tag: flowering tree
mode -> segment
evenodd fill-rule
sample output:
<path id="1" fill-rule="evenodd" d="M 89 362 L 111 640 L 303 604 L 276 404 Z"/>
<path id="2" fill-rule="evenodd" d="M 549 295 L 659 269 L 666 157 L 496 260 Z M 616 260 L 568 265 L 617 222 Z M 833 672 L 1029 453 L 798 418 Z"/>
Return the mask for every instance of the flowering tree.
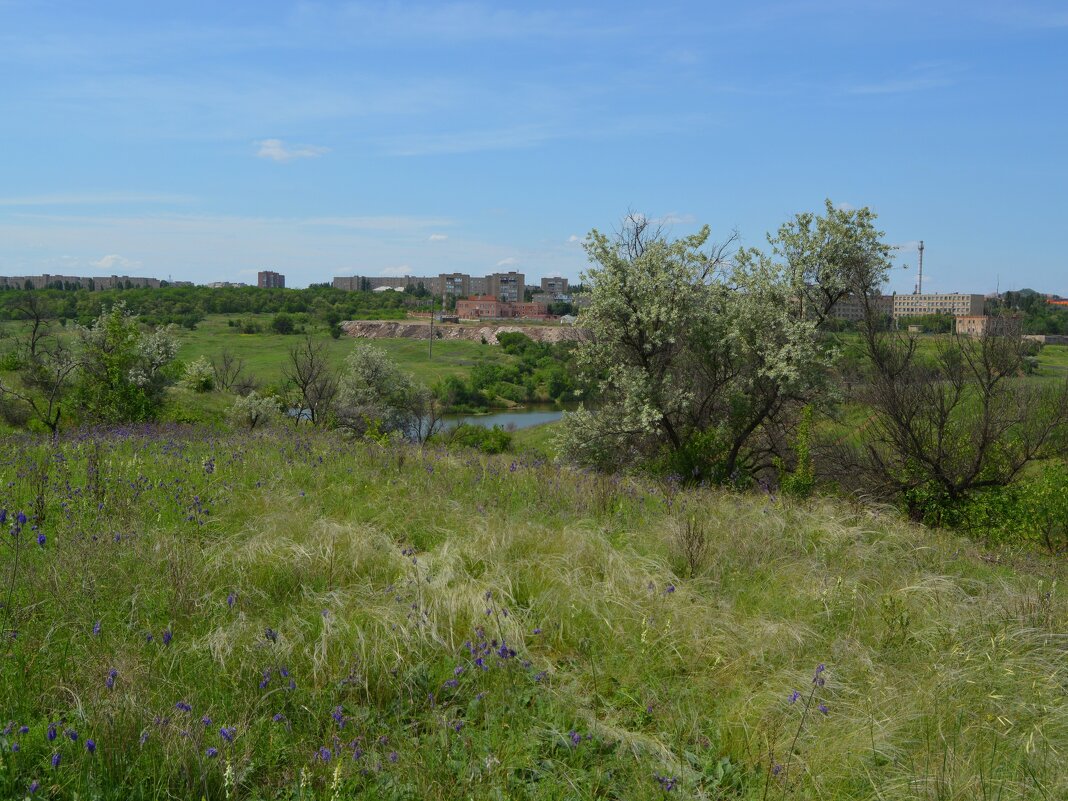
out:
<path id="1" fill-rule="evenodd" d="M 172 377 L 166 369 L 175 358 L 179 345 L 171 326 L 153 331 L 144 331 L 133 316 L 119 303 L 102 313 L 91 326 L 78 328 L 80 368 L 75 386 L 75 397 L 85 418 L 97 422 L 119 422 L 148 420 L 154 417 L 162 402 L 164 389 Z"/>
<path id="2" fill-rule="evenodd" d="M 688 480 L 737 481 L 771 469 L 776 460 L 790 460 L 787 444 L 804 406 L 828 398 L 828 373 L 836 352 L 818 330 L 820 320 L 861 274 L 880 277 L 878 236 L 865 209 L 864 214 L 835 214 L 833 221 L 800 216 L 772 239 L 773 254 L 747 248 L 727 257 L 732 240 L 720 246 L 708 246 L 709 228 L 672 242 L 640 216 L 629 216 L 615 238 L 593 230 L 584 244 L 593 267 L 583 276 L 593 299 L 582 320 L 592 337 L 577 351 L 581 371 L 597 385 L 597 407 L 566 415 L 560 442 L 563 455 L 576 462 L 612 470 L 651 464 Z M 805 297 L 824 298 L 819 316 L 806 307 Z"/>

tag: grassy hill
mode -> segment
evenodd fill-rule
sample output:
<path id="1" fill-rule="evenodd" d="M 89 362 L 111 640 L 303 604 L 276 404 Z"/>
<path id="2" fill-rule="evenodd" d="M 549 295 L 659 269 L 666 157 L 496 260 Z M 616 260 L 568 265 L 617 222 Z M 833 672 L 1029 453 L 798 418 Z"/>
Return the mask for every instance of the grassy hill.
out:
<path id="1" fill-rule="evenodd" d="M 983 553 L 966 541 L 904 524 L 893 516 L 824 500 L 801 506 L 770 498 L 654 485 L 574 472 L 543 463 L 364 445 L 293 429 L 249 435 L 153 427 L 80 435 L 51 448 L 39 439 L 8 437 L 0 467 L 0 507 L 6 510 L 0 565 L 0 627 L 6 629 L 0 659 L 0 796 L 61 798 L 587 798 L 1054 799 L 1068 796 L 1068 603 L 1063 599 L 1066 565 L 1037 556 Z"/>

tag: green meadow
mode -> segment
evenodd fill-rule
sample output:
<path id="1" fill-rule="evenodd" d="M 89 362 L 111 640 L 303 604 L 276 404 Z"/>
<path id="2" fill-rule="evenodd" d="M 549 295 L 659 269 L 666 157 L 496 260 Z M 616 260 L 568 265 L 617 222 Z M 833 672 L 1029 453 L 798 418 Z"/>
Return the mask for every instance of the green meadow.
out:
<path id="1" fill-rule="evenodd" d="M 136 427 L 62 438 L 56 446 L 30 436 L 8 437 L 0 467 L 4 521 L 0 689 L 0 797 L 72 798 L 387 799 L 1059 799 L 1068 796 L 1068 679 L 1066 563 L 1031 552 L 989 552 L 955 536 L 903 523 L 896 514 L 824 499 L 797 502 L 594 475 L 533 460 L 350 442 L 301 428 L 237 434 L 178 427 Z"/>

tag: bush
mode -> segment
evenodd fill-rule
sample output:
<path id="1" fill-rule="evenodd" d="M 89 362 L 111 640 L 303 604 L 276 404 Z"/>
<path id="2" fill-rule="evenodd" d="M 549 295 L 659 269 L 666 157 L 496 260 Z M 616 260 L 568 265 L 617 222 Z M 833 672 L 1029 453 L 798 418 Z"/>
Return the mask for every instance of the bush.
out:
<path id="1" fill-rule="evenodd" d="M 182 385 L 195 392 L 210 392 L 214 387 L 215 376 L 213 367 L 206 357 L 202 356 L 185 366 L 182 378 Z"/>
<path id="2" fill-rule="evenodd" d="M 510 450 L 512 443 L 512 435 L 496 424 L 492 429 L 481 426 L 463 423 L 445 433 L 443 438 L 450 447 L 460 447 L 473 448 L 488 454 L 499 454 Z"/>
<path id="3" fill-rule="evenodd" d="M 272 396 L 262 396 L 257 391 L 253 391 L 248 394 L 236 399 L 229 413 L 229 418 L 234 425 L 252 430 L 256 428 L 267 424 L 278 417 L 281 411 L 278 399 Z"/>
<path id="4" fill-rule="evenodd" d="M 276 333 L 284 335 L 292 334 L 295 329 L 293 318 L 288 314 L 283 312 L 276 315 L 271 322 L 271 328 Z"/>

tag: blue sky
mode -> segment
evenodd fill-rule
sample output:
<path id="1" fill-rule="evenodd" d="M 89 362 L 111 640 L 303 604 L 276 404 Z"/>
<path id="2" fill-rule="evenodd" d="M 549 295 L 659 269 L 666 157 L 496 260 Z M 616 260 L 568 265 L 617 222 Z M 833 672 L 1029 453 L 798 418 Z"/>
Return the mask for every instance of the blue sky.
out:
<path id="1" fill-rule="evenodd" d="M 628 209 L 662 219 L 680 236 L 707 222 L 718 239 L 735 229 L 753 246 L 797 211 L 820 209 L 824 200 L 876 209 L 888 241 L 902 246 L 890 289 L 912 291 L 917 239 L 925 240 L 925 289 L 982 292 L 1027 287 L 1068 295 L 1068 2 L 908 1 L 517 3 L 62 2 L 0 0 L 0 273 L 135 274 L 193 280 L 253 280 L 256 269 L 279 269 L 295 287 L 352 274 L 524 271 L 529 279 L 556 273 L 576 278 L 586 263 L 580 241 L 591 228 L 611 229 Z"/>

